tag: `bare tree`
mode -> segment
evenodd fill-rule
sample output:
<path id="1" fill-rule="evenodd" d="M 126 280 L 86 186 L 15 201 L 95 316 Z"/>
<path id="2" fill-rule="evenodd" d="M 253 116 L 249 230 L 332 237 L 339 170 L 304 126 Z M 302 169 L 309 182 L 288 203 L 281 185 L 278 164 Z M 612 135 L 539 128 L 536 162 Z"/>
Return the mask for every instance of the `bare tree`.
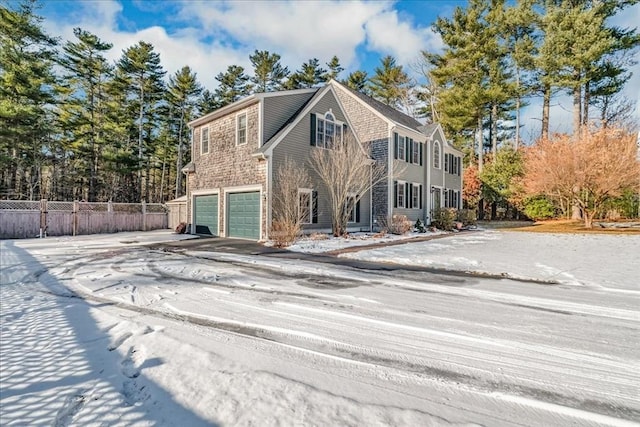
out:
<path id="1" fill-rule="evenodd" d="M 370 156 L 370 147 L 366 144 L 360 144 L 351 132 L 345 131 L 342 139 L 336 138 L 329 148 L 317 148 L 312 152 L 310 160 L 311 167 L 317 174 L 327 190 L 330 203 L 330 210 L 332 218 L 332 232 L 334 236 L 341 236 L 345 234 L 347 229 L 347 223 L 355 206 L 360 199 L 377 184 L 388 178 L 385 162 L 373 160 Z"/>
<path id="2" fill-rule="evenodd" d="M 637 157 L 636 135 L 619 129 L 606 128 L 581 132 L 581 137 L 573 141 L 571 136 L 559 135 L 550 140 L 542 139 L 530 148 L 526 154 L 524 186 L 525 192 L 531 195 L 543 194 L 561 200 L 568 200 L 582 210 L 585 227 L 591 228 L 593 220 L 607 200 L 620 195 L 626 189 L 640 186 L 640 162 Z"/>
<path id="3" fill-rule="evenodd" d="M 272 211 L 273 215 L 271 235 L 277 246 L 289 246 L 300 234 L 305 218 L 309 218 L 311 212 L 310 211 L 311 200 L 305 201 L 301 199 L 300 188 L 307 188 L 311 186 L 310 178 L 306 170 L 289 158 L 285 158 L 284 164 L 280 165 L 275 174 L 272 205 Z M 311 197 L 311 195 L 304 195 L 301 197 Z"/>

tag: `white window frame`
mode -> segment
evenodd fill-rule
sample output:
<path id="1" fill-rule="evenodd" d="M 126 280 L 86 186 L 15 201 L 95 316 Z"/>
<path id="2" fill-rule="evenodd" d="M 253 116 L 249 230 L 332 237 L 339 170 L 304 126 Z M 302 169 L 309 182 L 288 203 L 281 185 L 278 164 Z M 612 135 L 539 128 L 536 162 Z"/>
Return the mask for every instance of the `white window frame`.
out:
<path id="1" fill-rule="evenodd" d="M 398 179 L 397 184 L 397 189 L 396 202 L 397 208 L 406 208 L 407 204 L 406 197 L 406 187 L 407 183 L 404 181 L 399 181 Z M 403 203 L 401 205 L 400 200 L 402 198 Z M 402 189 L 401 191 L 401 187 L 402 185 Z"/>
<path id="2" fill-rule="evenodd" d="M 343 139 L 343 130 L 344 122 L 336 120 L 335 115 L 330 108 L 324 115 L 316 114 L 316 127 L 315 146 L 324 149 L 332 149 L 337 140 L 340 144 Z M 333 126 L 332 135 L 328 135 L 329 124 Z"/>
<path id="3" fill-rule="evenodd" d="M 247 113 L 243 112 L 236 115 L 236 144 L 237 146 L 246 144 L 248 139 L 247 137 L 248 121 Z M 240 121 L 244 116 L 244 127 L 242 130 L 240 127 Z M 244 131 L 242 139 L 239 132 Z"/>
<path id="4" fill-rule="evenodd" d="M 420 188 L 421 184 L 413 182 L 412 185 L 412 192 L 411 196 L 412 202 L 411 207 L 412 205 L 412 209 L 421 209 L 420 204 Z"/>
<path id="5" fill-rule="evenodd" d="M 441 169 L 441 154 L 440 143 L 437 141 L 434 142 L 433 151 L 434 158 L 433 161 L 433 167 L 436 169 Z"/>
<path id="6" fill-rule="evenodd" d="M 208 154 L 210 150 L 210 142 L 209 127 L 207 126 L 202 128 L 201 127 L 200 136 L 200 149 L 201 147 L 200 153 L 201 155 L 206 154 Z M 207 148 L 205 152 L 204 148 L 204 144 L 205 134 L 206 136 L 206 142 Z"/>
<path id="7" fill-rule="evenodd" d="M 412 159 L 413 163 L 414 164 L 419 165 L 420 163 L 420 145 L 421 143 L 415 140 L 414 140 L 412 145 L 413 145 Z"/>
<path id="8" fill-rule="evenodd" d="M 397 158 L 399 160 L 406 161 L 406 137 L 404 136 L 398 135 L 398 144 L 397 149 L 398 147 Z"/>
<path id="9" fill-rule="evenodd" d="M 313 190 L 306 188 L 298 188 L 298 212 L 300 217 L 301 196 L 304 194 L 308 196 L 308 203 L 309 203 L 306 221 L 304 218 L 301 218 L 301 224 L 311 224 L 313 217 Z"/>

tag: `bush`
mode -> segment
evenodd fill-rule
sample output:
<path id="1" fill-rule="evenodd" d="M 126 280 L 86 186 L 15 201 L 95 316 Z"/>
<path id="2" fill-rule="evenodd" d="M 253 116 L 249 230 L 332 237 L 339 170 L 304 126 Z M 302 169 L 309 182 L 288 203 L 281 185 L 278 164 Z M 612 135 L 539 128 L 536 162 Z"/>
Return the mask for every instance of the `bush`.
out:
<path id="1" fill-rule="evenodd" d="M 290 246 L 296 239 L 300 235 L 301 229 L 300 224 L 284 221 L 273 221 L 270 236 L 274 243 L 274 247 L 282 248 Z"/>
<path id="2" fill-rule="evenodd" d="M 524 207 L 524 211 L 525 215 L 531 219 L 536 220 L 541 220 L 555 218 L 557 214 L 556 208 L 550 200 L 544 196 L 535 196 L 526 199 L 523 201 Z"/>
<path id="3" fill-rule="evenodd" d="M 420 233 L 424 233 L 427 232 L 427 229 L 424 224 L 420 219 L 417 219 L 415 224 L 414 227 L 416 231 Z"/>
<path id="4" fill-rule="evenodd" d="M 390 224 L 388 228 L 388 232 L 393 234 L 402 235 L 409 231 L 412 227 L 412 224 L 405 215 L 394 215 L 391 219 Z"/>
<path id="5" fill-rule="evenodd" d="M 471 209 L 459 209 L 456 214 L 456 221 L 460 222 L 464 226 L 475 225 L 477 219 L 475 210 Z"/>
<path id="6" fill-rule="evenodd" d="M 453 208 L 436 208 L 433 212 L 432 226 L 433 226 L 441 230 L 447 231 L 454 230 L 455 226 L 457 211 Z"/>

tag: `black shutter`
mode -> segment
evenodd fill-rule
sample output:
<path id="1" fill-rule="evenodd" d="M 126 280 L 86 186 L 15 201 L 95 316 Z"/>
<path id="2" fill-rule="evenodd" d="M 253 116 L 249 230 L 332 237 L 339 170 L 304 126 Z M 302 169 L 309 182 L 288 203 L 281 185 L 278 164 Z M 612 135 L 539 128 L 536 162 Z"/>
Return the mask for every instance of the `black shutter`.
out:
<path id="1" fill-rule="evenodd" d="M 449 170 L 451 174 L 454 174 L 454 156 L 455 155 L 451 154 L 449 156 L 450 164 L 450 166 Z"/>
<path id="2" fill-rule="evenodd" d="M 448 162 L 449 156 L 446 152 L 445 154 L 444 159 L 444 166 L 445 172 L 448 172 L 448 167 L 449 163 Z"/>
<path id="3" fill-rule="evenodd" d="M 394 200 L 393 204 L 394 208 L 397 208 L 398 192 L 398 182 L 396 181 L 394 181 Z"/>
<path id="4" fill-rule="evenodd" d="M 360 201 L 359 199 L 356 203 L 355 208 L 355 222 L 358 223 L 360 222 Z"/>
<path id="5" fill-rule="evenodd" d="M 419 143 L 419 165 L 422 166 L 423 164 L 423 145 L 425 144 Z"/>
<path id="6" fill-rule="evenodd" d="M 458 165 L 457 174 L 459 177 L 461 174 L 461 157 L 457 157 L 458 161 Z"/>
<path id="7" fill-rule="evenodd" d="M 410 138 L 406 137 L 405 138 L 405 159 L 404 159 L 406 162 L 410 162 L 411 157 L 410 152 Z"/>
<path id="8" fill-rule="evenodd" d="M 394 159 L 397 159 L 398 157 L 398 134 L 394 132 Z"/>
<path id="9" fill-rule="evenodd" d="M 409 185 L 405 183 L 404 188 L 405 188 L 405 192 L 404 205 L 405 208 L 409 206 L 408 200 L 409 186 Z"/>
<path id="10" fill-rule="evenodd" d="M 314 190 L 312 193 L 312 223 L 316 224 L 317 222 L 318 224 L 318 195 L 317 191 Z"/>
<path id="11" fill-rule="evenodd" d="M 310 145 L 312 146 L 316 146 L 316 114 L 312 113 L 310 116 L 311 120 L 310 125 Z"/>
<path id="12" fill-rule="evenodd" d="M 409 197 L 407 205 L 408 208 L 413 208 L 413 184 L 409 183 L 411 184 L 408 184 L 408 192 L 410 197 Z"/>
<path id="13" fill-rule="evenodd" d="M 422 209 L 423 207 L 423 186 L 421 185 L 419 185 L 419 209 Z"/>

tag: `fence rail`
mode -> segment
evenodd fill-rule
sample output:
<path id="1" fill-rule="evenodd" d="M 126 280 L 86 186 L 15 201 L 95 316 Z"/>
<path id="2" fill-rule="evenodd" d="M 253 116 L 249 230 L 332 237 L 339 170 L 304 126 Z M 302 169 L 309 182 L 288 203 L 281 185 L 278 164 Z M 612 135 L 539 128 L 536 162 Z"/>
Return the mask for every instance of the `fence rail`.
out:
<path id="1" fill-rule="evenodd" d="M 166 205 L 161 204 L 133 203 L 101 203 L 76 201 L 72 202 L 50 201 L 46 200 L 32 201 L 0 200 L 0 238 L 2 239 L 106 233 L 125 231 L 142 231 L 168 228 L 168 218 Z"/>

